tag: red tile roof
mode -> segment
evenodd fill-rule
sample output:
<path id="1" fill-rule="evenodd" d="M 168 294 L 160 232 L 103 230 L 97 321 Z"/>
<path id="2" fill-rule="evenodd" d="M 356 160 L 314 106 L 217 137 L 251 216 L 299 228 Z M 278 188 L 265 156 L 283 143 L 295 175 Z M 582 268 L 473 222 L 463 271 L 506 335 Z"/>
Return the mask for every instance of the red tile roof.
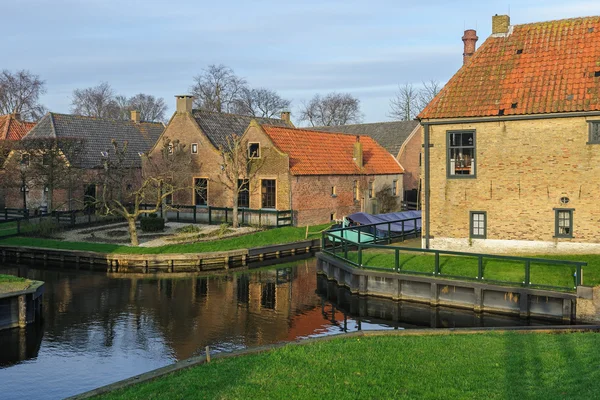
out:
<path id="1" fill-rule="evenodd" d="M 9 114 L 0 116 L 0 140 L 20 140 L 37 124 L 34 122 L 29 122 L 21 121 L 16 118 L 14 114 Z"/>
<path id="2" fill-rule="evenodd" d="M 328 133 L 310 130 L 268 125 L 261 125 L 278 149 L 290 156 L 290 172 L 294 175 L 350 175 L 363 173 L 370 174 L 397 174 L 404 173 L 403 169 L 394 157 L 370 137 L 359 135 L 363 150 L 363 170 L 361 171 L 353 160 L 354 146 L 358 136 L 339 133 Z"/>
<path id="3" fill-rule="evenodd" d="M 422 119 L 551 113 L 600 110 L 600 17 L 586 17 L 512 26 L 508 35 L 501 37 L 490 36 L 473 55 L 468 63 L 459 70 L 418 117 Z"/>

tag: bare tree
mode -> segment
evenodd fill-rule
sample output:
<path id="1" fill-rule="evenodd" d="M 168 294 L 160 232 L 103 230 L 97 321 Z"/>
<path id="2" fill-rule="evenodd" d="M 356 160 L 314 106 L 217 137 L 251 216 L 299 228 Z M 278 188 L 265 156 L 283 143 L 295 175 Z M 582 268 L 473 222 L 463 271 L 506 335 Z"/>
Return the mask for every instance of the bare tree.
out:
<path id="1" fill-rule="evenodd" d="M 20 70 L 13 73 L 7 70 L 3 70 L 0 74 L 0 114 L 20 113 L 23 119 L 30 120 L 38 120 L 46 111 L 45 107 L 39 103 L 39 96 L 45 93 L 45 81 L 41 80 L 39 76 L 32 73 L 26 70 Z"/>
<path id="2" fill-rule="evenodd" d="M 394 119 L 405 121 L 413 120 L 418 114 L 420 110 L 419 107 L 419 91 L 411 84 L 407 83 L 402 86 L 399 86 L 398 91 L 395 96 L 390 102 L 390 109 L 389 116 Z"/>
<path id="3" fill-rule="evenodd" d="M 165 120 L 165 117 L 167 106 L 163 98 L 157 98 L 151 95 L 140 93 L 128 99 L 127 106 L 130 110 L 136 110 L 140 112 L 140 117 L 142 121 L 147 121 L 152 122 Z"/>
<path id="4" fill-rule="evenodd" d="M 72 112 L 80 115 L 105 118 L 110 118 L 124 120 L 130 119 L 130 111 L 134 110 L 139 111 L 141 120 L 151 122 L 164 120 L 167 107 L 163 98 L 157 98 L 151 95 L 140 93 L 130 98 L 122 95 L 116 95 L 111 86 L 106 82 L 102 82 L 97 86 L 84 89 L 77 89 L 73 91 L 72 106 Z"/>
<path id="5" fill-rule="evenodd" d="M 221 182 L 231 193 L 233 214 L 232 221 L 233 228 L 238 228 L 238 198 L 241 192 L 250 191 L 250 183 L 256 176 L 264 164 L 267 157 L 267 154 L 251 154 L 251 150 L 248 145 L 248 141 L 242 137 L 234 135 L 227 139 L 226 145 L 220 147 L 222 174 L 218 176 Z"/>
<path id="6" fill-rule="evenodd" d="M 427 82 L 423 82 L 423 86 L 419 93 L 419 113 L 427 106 L 440 91 L 443 88 L 439 81 L 433 79 Z"/>
<path id="7" fill-rule="evenodd" d="M 113 140 L 113 150 L 103 161 L 102 192 L 99 200 L 101 213 L 108 215 L 117 215 L 122 217 L 127 221 L 131 245 L 135 246 L 139 245 L 136 221 L 142 214 L 158 212 L 165 199 L 180 191 L 191 187 L 187 184 L 191 159 L 185 145 L 177 141 L 171 142 L 168 138 L 164 138 L 162 150 L 155 156 L 142 155 L 143 167 L 141 173 L 135 163 L 128 158 L 127 141 L 121 145 Z M 153 204 L 151 209 L 142 209 L 141 205 L 147 203 Z"/>
<path id="8" fill-rule="evenodd" d="M 218 112 L 234 112 L 236 103 L 244 89 L 246 89 L 247 82 L 242 78 L 237 76 L 232 69 L 222 64 L 218 65 L 213 64 L 204 69 L 202 73 L 194 78 L 195 82 L 191 89 L 191 91 L 195 98 L 195 102 L 196 106 L 204 110 Z"/>
<path id="9" fill-rule="evenodd" d="M 271 118 L 279 114 L 283 111 L 289 110 L 291 101 L 281 98 L 275 91 L 264 88 L 254 89 L 244 88 L 241 92 L 239 97 L 235 103 L 235 111 L 237 114 L 248 115 L 255 117 Z"/>
<path id="10" fill-rule="evenodd" d="M 307 103 L 303 103 L 300 113 L 300 120 L 309 122 L 311 126 L 337 126 L 352 123 L 360 122 L 362 115 L 360 111 L 360 100 L 347 93 L 335 93 L 330 93 L 323 97 L 317 94 Z"/>
<path id="11" fill-rule="evenodd" d="M 105 81 L 96 86 L 83 89 L 75 89 L 73 92 L 71 111 L 76 114 L 86 116 L 105 118 L 119 118 L 119 106 L 116 101 L 114 91 L 110 85 Z"/>

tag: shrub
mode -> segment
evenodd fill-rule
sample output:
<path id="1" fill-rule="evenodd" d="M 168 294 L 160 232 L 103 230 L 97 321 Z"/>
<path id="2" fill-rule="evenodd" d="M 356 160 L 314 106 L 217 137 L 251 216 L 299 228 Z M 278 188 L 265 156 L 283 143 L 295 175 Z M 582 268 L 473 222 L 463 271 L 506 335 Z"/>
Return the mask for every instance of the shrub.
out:
<path id="1" fill-rule="evenodd" d="M 180 227 L 175 230 L 178 233 L 185 233 L 183 234 L 192 233 L 198 233 L 202 231 L 202 228 L 198 226 L 194 225 L 185 225 L 187 226 Z"/>
<path id="2" fill-rule="evenodd" d="M 165 222 L 164 218 L 160 218 L 154 213 L 146 217 L 140 218 L 140 226 L 143 232 L 158 232 L 163 231 L 165 226 Z"/>
<path id="3" fill-rule="evenodd" d="M 229 229 L 229 224 L 226 223 L 222 223 L 220 226 L 217 234 L 220 239 L 223 235 L 233 232 L 233 230 Z"/>

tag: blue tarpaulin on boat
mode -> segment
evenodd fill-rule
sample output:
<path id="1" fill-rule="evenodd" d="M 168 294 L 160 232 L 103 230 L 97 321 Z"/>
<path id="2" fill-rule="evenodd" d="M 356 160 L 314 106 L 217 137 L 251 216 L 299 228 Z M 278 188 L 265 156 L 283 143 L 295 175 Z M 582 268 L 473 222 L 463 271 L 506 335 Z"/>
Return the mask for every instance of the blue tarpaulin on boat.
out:
<path id="1" fill-rule="evenodd" d="M 404 211 L 402 212 L 398 212 L 374 215 L 362 212 L 351 214 L 346 217 L 352 225 L 352 223 L 363 225 L 381 223 L 385 223 L 391 221 L 405 220 L 404 223 L 398 222 L 391 223 L 389 229 L 393 232 L 403 232 L 404 227 L 404 232 L 413 231 L 415 228 L 415 218 L 419 218 L 416 221 L 416 226 L 417 230 L 421 230 L 421 211 Z M 377 227 L 377 231 L 388 231 L 388 224 L 382 224 L 381 227 Z"/>

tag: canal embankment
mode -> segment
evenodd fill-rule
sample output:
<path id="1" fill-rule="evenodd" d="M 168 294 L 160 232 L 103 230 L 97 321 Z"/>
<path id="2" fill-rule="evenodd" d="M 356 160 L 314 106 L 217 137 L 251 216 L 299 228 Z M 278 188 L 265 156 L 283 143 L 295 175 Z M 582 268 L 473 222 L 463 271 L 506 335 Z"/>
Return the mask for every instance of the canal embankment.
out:
<path id="1" fill-rule="evenodd" d="M 33 323 L 40 318 L 43 294 L 44 292 L 44 282 L 30 280 L 12 276 L 0 275 L 0 330 L 10 329 L 16 327 L 25 328 L 27 324 Z"/>
<path id="2" fill-rule="evenodd" d="M 593 399 L 597 390 L 596 383 L 600 375 L 594 362 L 600 355 L 600 335 L 597 327 L 533 327 L 496 330 L 469 329 L 453 330 L 445 329 L 409 331 L 359 332 L 225 353 L 211 354 L 210 360 L 204 355 L 187 360 L 73 397 L 79 399 L 92 397 L 103 399 L 143 399 L 161 393 L 164 399 L 177 398 L 391 398 L 553 398 L 558 397 Z"/>

